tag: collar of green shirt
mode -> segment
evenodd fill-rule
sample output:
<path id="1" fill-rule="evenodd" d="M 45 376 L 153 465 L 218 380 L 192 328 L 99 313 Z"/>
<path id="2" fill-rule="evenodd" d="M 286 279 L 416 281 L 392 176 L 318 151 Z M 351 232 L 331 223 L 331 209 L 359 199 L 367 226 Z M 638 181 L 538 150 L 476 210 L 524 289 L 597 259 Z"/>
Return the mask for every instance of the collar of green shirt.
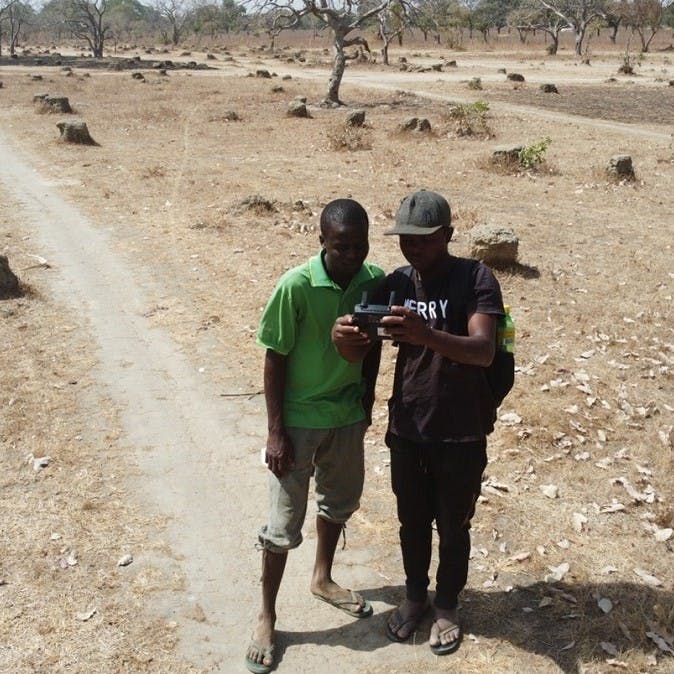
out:
<path id="1" fill-rule="evenodd" d="M 319 254 L 309 259 L 309 264 L 310 282 L 313 287 L 332 287 L 340 291 L 344 290 L 340 286 L 329 277 L 323 259 L 325 255 L 325 250 L 321 250 Z M 360 269 L 350 282 L 349 287 L 356 287 L 364 282 L 374 278 L 372 271 L 366 263 L 364 262 Z"/>

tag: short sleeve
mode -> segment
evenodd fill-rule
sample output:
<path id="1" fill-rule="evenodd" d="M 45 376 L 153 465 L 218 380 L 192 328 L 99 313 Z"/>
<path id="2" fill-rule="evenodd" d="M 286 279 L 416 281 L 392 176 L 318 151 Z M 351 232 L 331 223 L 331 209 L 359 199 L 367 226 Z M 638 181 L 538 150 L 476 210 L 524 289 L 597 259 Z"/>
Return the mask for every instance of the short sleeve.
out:
<path id="1" fill-rule="evenodd" d="M 500 285 L 490 268 L 483 264 L 477 264 L 474 275 L 475 304 L 473 310 L 477 313 L 504 315 L 504 309 L 502 295 Z"/>
<path id="2" fill-rule="evenodd" d="M 280 280 L 268 301 L 261 318 L 257 333 L 257 344 L 277 352 L 286 356 L 295 346 L 298 324 L 302 315 L 303 299 L 303 294 L 296 284 L 286 277 Z"/>

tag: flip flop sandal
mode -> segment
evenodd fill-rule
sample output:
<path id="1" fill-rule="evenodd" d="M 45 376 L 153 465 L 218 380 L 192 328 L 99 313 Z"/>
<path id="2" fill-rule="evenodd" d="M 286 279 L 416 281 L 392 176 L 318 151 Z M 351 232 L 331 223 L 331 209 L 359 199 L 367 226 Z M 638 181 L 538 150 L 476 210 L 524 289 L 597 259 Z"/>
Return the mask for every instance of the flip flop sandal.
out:
<path id="1" fill-rule="evenodd" d="M 460 625 L 453 625 L 450 627 L 439 631 L 438 637 L 446 633 L 454 630 L 458 627 L 459 632 L 457 638 L 449 643 L 443 644 L 441 642 L 435 645 L 430 645 L 430 650 L 436 655 L 441 656 L 450 654 L 456 651 L 459 647 L 461 643 L 463 635 L 462 629 Z"/>
<path id="2" fill-rule="evenodd" d="M 395 615 L 397 614 L 400 619 L 400 621 L 394 631 L 387 619 L 385 632 L 388 639 L 393 642 L 402 643 L 408 640 L 416 630 L 429 607 L 427 604 L 422 610 L 409 616 L 405 621 L 397 608 L 389 620 Z M 407 626 L 410 626 L 409 632 L 404 636 L 400 636 L 400 631 Z"/>
<path id="3" fill-rule="evenodd" d="M 268 665 L 261 662 L 256 662 L 252 660 L 246 655 L 245 660 L 245 664 L 248 670 L 254 674 L 267 674 L 272 671 L 275 665 L 274 658 L 274 654 L 275 646 L 264 647 L 254 640 L 251 641 L 248 647 L 248 652 L 254 647 L 263 657 L 263 659 L 268 657 L 272 659 L 272 663 Z"/>
<path id="4" fill-rule="evenodd" d="M 373 612 L 373 608 L 369 601 L 363 599 L 361 595 L 349 589 L 350 595 L 350 599 L 332 599 L 313 593 L 314 597 L 329 604 L 353 617 L 360 618 L 370 617 Z"/>

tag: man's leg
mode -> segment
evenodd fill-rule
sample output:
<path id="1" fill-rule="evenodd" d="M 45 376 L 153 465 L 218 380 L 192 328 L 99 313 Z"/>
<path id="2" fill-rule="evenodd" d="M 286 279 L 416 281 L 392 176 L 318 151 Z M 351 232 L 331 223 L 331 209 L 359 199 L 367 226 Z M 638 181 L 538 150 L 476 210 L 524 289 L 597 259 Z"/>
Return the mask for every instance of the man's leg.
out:
<path id="1" fill-rule="evenodd" d="M 334 599 L 344 594 L 344 590 L 333 581 L 331 574 L 337 544 L 344 525 L 327 520 L 320 516 L 316 516 L 317 543 L 315 563 L 311 583 L 311 592 L 326 598 Z"/>
<path id="2" fill-rule="evenodd" d="M 274 644 L 274 630 L 276 619 L 276 600 L 281 583 L 287 559 L 287 552 L 278 553 L 263 549 L 262 562 L 262 606 L 258 618 L 258 622 L 254 630 L 252 640 L 246 655 L 251 662 L 268 666 L 273 666 L 273 657 L 271 651 Z"/>
<path id="3" fill-rule="evenodd" d="M 392 487 L 396 497 L 398 518 L 400 523 L 400 542 L 406 579 L 406 597 L 402 604 L 390 616 L 388 622 L 387 636 L 394 641 L 403 641 L 409 638 L 416 628 L 427 608 L 427 589 L 429 582 L 428 573 L 431 557 L 433 509 L 432 493 L 428 463 L 424 452 L 414 445 L 404 444 L 402 440 L 389 438 L 391 449 L 391 471 Z"/>
<path id="4" fill-rule="evenodd" d="M 336 548 L 345 523 L 359 506 L 364 477 L 363 439 L 366 426 L 364 421 L 349 426 L 333 429 L 321 444 L 314 456 L 316 489 L 319 514 L 316 519 L 317 540 L 316 557 L 311 583 L 311 592 L 318 597 L 336 605 L 354 617 L 365 617 L 372 614 L 372 607 L 358 594 L 340 586 L 332 579 L 332 570 Z"/>
<path id="5" fill-rule="evenodd" d="M 302 541 L 301 529 L 305 518 L 313 452 L 311 431 L 288 429 L 295 451 L 295 463 L 280 479 L 270 472 L 268 476 L 270 505 L 268 524 L 259 532 L 258 539 L 263 548 L 262 563 L 262 604 L 251 642 L 246 653 L 246 663 L 251 671 L 265 671 L 273 666 L 273 652 L 276 616 L 276 601 L 287 559 L 287 551 L 300 545 Z"/>
<path id="6" fill-rule="evenodd" d="M 434 453 L 431 462 L 433 471 L 436 518 L 439 540 L 439 562 L 436 579 L 435 618 L 430 637 L 431 648 L 440 653 L 455 651 L 460 639 L 460 630 L 457 607 L 459 595 L 466 583 L 467 579 L 471 544 L 470 539 L 471 520 L 475 512 L 475 504 L 480 492 L 481 479 L 486 463 L 486 440 L 467 443 L 455 443 L 438 448 Z"/>

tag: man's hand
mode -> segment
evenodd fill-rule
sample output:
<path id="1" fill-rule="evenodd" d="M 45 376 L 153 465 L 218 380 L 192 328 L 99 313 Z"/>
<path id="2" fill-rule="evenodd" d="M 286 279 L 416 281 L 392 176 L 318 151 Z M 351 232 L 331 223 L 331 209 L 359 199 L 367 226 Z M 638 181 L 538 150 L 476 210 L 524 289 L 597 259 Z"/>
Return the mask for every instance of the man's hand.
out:
<path id="1" fill-rule="evenodd" d="M 400 306 L 392 306 L 391 311 L 392 315 L 383 317 L 380 322 L 386 329 L 387 334 L 396 342 L 407 343 L 417 345 L 427 345 L 431 334 L 431 329 L 427 324 L 424 318 L 408 307 Z"/>
<path id="2" fill-rule="evenodd" d="M 332 340 L 336 347 L 345 346 L 348 348 L 361 346 L 370 344 L 370 340 L 367 333 L 361 331 L 359 327 L 354 324 L 352 315 L 348 314 L 337 318 L 333 326 L 331 335 Z"/>
<path id="3" fill-rule="evenodd" d="M 363 360 L 372 346 L 373 343 L 365 332 L 361 331 L 359 327 L 353 323 L 353 316 L 349 314 L 337 318 L 331 332 L 331 338 L 334 345 L 340 355 L 346 360 L 350 362 L 359 362 Z"/>
<path id="4" fill-rule="evenodd" d="M 294 464 L 294 447 L 288 435 L 284 431 L 275 433 L 269 432 L 267 440 L 265 458 L 268 468 L 276 477 L 280 477 Z"/>

